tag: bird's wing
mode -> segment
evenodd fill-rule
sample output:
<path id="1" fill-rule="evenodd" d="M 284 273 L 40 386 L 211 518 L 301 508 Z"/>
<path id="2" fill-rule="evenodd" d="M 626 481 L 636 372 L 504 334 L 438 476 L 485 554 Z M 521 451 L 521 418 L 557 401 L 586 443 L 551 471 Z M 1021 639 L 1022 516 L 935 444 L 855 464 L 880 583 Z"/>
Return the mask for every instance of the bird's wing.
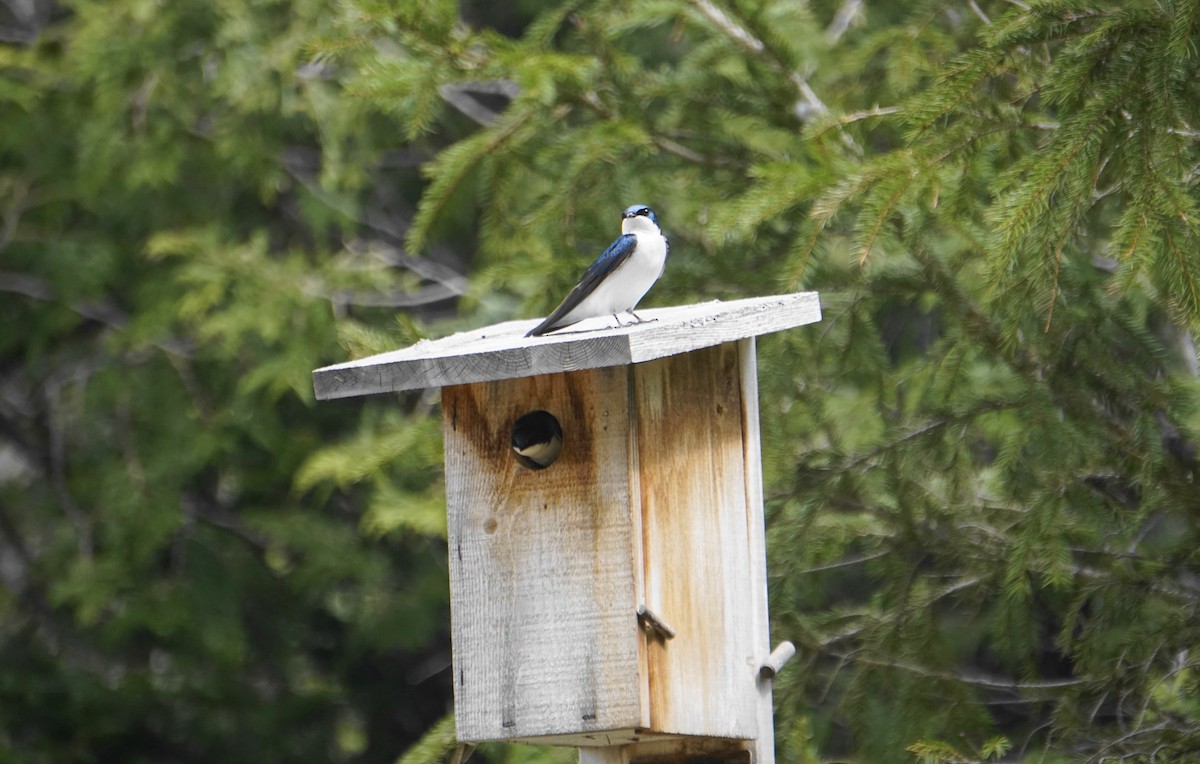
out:
<path id="1" fill-rule="evenodd" d="M 614 271 L 631 256 L 636 247 L 637 237 L 632 234 L 624 234 L 611 243 L 592 264 L 585 273 L 578 285 L 575 286 L 562 302 L 543 322 L 529 332 L 526 336 L 538 336 L 559 327 L 558 322 L 580 304 L 599 284 L 606 277 Z"/>

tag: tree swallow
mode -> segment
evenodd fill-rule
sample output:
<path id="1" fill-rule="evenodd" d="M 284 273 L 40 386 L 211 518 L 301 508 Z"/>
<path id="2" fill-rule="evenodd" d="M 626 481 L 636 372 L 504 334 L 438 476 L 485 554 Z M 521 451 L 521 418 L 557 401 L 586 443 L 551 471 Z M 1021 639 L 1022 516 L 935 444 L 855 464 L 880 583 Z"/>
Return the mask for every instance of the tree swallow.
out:
<path id="1" fill-rule="evenodd" d="M 520 417 L 513 426 L 510 443 L 517 461 L 526 468 L 538 470 L 548 467 L 558 458 L 563 446 L 563 435 L 560 423 L 547 412 L 538 410 Z"/>
<path id="2" fill-rule="evenodd" d="M 640 321 L 633 309 L 663 272 L 669 248 L 668 243 L 660 228 L 657 217 L 650 207 L 638 204 L 628 207 L 622 214 L 622 235 L 605 249 L 558 307 L 526 336 L 538 336 L 589 318 L 612 315 L 620 325 L 618 314 L 627 312 Z"/>

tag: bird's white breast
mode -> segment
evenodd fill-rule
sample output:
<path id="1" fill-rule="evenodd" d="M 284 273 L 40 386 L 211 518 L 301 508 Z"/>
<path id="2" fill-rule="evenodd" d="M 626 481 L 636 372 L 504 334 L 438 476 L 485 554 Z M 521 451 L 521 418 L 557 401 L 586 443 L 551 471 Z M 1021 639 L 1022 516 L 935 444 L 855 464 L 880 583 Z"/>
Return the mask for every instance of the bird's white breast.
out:
<path id="1" fill-rule="evenodd" d="M 567 316 L 567 323 L 598 316 L 619 314 L 633 309 L 664 271 L 667 254 L 667 242 L 659 231 L 648 232 L 633 230 L 626 233 L 632 233 L 638 238 L 634 252 Z"/>

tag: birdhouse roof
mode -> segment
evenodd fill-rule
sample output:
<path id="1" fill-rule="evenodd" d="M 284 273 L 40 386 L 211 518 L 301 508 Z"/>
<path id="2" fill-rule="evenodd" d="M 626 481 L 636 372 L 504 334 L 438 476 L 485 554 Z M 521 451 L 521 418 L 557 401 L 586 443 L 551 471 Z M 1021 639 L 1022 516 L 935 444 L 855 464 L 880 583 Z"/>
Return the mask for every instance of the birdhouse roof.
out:
<path id="1" fill-rule="evenodd" d="M 818 293 L 808 292 L 723 302 L 717 301 L 666 308 L 638 310 L 643 322 L 616 327 L 612 317 L 591 319 L 545 336 L 525 338 L 524 334 L 539 323 L 537 319 L 510 321 L 433 340 L 424 340 L 406 348 L 318 369 L 313 374 L 316 397 L 321 400 L 514 378 L 643 362 L 820 321 Z"/>

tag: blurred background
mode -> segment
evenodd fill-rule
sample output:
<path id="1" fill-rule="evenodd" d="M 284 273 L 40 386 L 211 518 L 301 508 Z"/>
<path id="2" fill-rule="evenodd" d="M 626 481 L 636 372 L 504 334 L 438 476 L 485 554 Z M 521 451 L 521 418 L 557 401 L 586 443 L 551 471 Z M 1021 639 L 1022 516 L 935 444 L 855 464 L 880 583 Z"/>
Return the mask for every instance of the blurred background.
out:
<path id="1" fill-rule="evenodd" d="M 312 398 L 311 369 L 496 321 L 545 315 L 618 231 L 620 209 L 636 202 L 654 206 L 673 245 L 666 272 L 644 306 L 819 289 L 824 322 L 762 339 L 759 356 L 773 640 L 792 639 L 800 652 L 775 684 L 780 762 L 1181 761 L 1200 760 L 1200 509 L 1195 331 L 1200 327 L 1200 2 L 1196 0 L 925 0 L 907 4 L 866 0 L 515 0 L 0 0 L 0 762 L 437 762 L 454 748 L 439 398 L 435 391 L 318 404 Z M 572 762 L 575 752 L 492 744 L 475 754 L 488 762 Z"/>

